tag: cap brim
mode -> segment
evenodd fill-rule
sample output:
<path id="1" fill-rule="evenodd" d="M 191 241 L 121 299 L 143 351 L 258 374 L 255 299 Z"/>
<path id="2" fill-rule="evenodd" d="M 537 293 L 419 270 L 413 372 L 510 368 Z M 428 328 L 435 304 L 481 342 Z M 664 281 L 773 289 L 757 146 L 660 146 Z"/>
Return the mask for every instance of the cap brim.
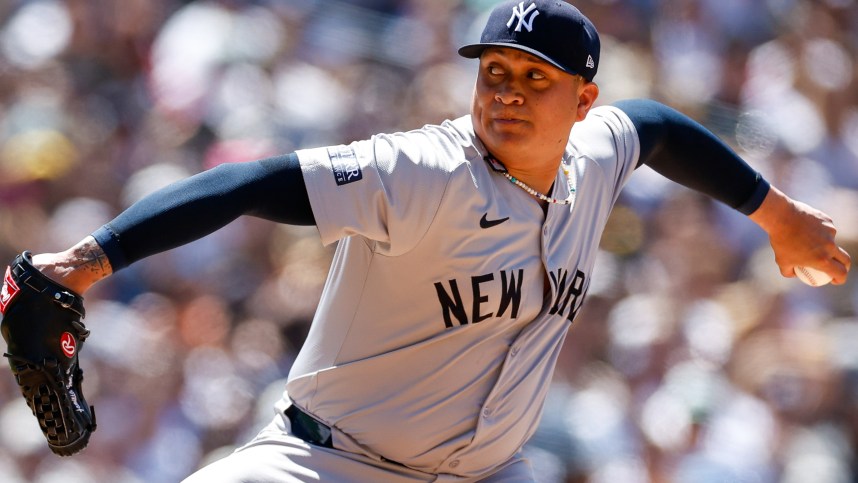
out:
<path id="1" fill-rule="evenodd" d="M 459 56 L 474 59 L 479 58 L 485 49 L 491 47 L 500 47 L 511 48 L 526 52 L 539 58 L 547 62 L 565 72 L 576 75 L 579 73 L 565 67 L 538 51 L 534 49 L 514 43 L 500 42 L 492 43 L 480 43 L 465 45 L 458 49 Z"/>

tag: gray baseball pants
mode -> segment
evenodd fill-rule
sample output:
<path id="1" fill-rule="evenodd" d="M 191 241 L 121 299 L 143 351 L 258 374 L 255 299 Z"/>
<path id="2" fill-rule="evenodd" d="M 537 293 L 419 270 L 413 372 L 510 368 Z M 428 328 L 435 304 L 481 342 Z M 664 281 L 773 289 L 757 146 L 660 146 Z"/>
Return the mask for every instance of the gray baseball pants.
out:
<path id="1" fill-rule="evenodd" d="M 279 414 L 273 422 L 261 430 L 253 440 L 228 456 L 205 467 L 185 479 L 183 483 L 276 483 L 321 482 L 382 482 L 401 483 L 454 481 L 466 483 L 479 481 L 486 483 L 531 483 L 535 481 L 529 461 L 522 457 L 514 458 L 497 472 L 486 478 L 478 480 L 460 478 L 449 475 L 438 475 L 425 473 L 392 463 L 378 461 L 358 454 L 312 445 L 288 433 L 290 421 Z"/>

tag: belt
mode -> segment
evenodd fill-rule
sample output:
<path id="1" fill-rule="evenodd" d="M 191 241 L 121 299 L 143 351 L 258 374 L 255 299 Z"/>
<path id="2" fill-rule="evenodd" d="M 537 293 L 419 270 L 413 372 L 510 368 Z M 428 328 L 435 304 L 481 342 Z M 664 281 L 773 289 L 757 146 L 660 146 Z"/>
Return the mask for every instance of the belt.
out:
<path id="1" fill-rule="evenodd" d="M 328 448 L 333 448 L 330 428 L 317 420 L 293 404 L 283 411 L 291 423 L 291 434 L 311 444 Z"/>

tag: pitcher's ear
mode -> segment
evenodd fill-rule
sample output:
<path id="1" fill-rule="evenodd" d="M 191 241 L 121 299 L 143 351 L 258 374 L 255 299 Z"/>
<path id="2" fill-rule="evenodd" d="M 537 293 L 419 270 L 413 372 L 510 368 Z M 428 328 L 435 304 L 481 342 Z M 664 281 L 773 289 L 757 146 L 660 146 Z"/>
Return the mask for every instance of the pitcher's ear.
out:
<path id="1" fill-rule="evenodd" d="M 582 79 L 582 84 L 579 88 L 578 97 L 578 103 L 576 121 L 583 121 L 586 117 L 589 111 L 593 106 L 599 94 L 599 88 L 596 83 L 587 81 Z"/>

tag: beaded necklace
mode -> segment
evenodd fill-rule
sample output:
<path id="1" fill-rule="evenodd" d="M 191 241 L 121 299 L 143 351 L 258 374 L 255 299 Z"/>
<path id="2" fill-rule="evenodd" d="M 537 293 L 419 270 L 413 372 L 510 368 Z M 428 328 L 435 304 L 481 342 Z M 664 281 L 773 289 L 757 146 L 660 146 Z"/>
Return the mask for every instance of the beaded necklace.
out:
<path id="1" fill-rule="evenodd" d="M 494 171 L 498 172 L 508 179 L 510 182 L 536 198 L 545 202 L 563 205 L 567 205 L 572 204 L 572 198 L 576 191 L 575 187 L 572 185 L 570 173 L 568 168 L 565 164 L 561 163 L 561 167 L 566 178 L 569 191 L 567 198 L 561 200 L 547 196 L 537 191 L 520 180 L 510 175 L 506 168 L 493 156 L 490 154 L 484 157 L 484 158 L 490 165 Z"/>

